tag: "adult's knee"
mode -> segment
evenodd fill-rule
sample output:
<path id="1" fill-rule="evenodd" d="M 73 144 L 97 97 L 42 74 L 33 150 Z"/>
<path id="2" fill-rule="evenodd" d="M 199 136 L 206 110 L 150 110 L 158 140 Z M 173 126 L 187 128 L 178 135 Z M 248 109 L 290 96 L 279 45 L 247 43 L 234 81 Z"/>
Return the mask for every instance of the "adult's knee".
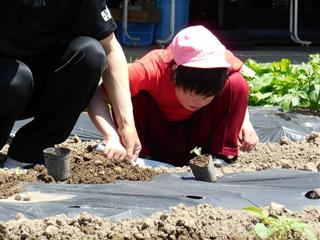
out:
<path id="1" fill-rule="evenodd" d="M 99 41 L 90 37 L 78 37 L 72 41 L 67 52 L 67 55 L 71 55 L 73 57 L 77 55 L 78 53 L 78 57 L 75 57 L 76 60 L 81 61 L 84 63 L 86 68 L 93 71 L 99 71 L 101 74 L 103 70 L 104 70 L 106 62 L 106 55 L 104 50 L 102 46 Z"/>
<path id="2" fill-rule="evenodd" d="M 31 97 L 33 90 L 33 77 L 32 73 L 30 69 L 27 65 L 20 61 L 14 60 L 7 60 L 4 64 L 3 60 L 1 63 L 1 67 L 0 74 L 1 72 L 0 90 L 1 94 L 0 95 L 4 97 L 8 104 L 18 102 L 25 102 Z"/>

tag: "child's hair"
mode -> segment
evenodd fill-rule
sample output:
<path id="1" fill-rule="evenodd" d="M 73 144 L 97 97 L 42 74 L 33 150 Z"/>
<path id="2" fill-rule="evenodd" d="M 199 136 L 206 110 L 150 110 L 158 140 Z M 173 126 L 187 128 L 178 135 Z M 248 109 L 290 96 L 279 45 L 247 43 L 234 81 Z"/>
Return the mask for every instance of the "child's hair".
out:
<path id="1" fill-rule="evenodd" d="M 195 68 L 179 65 L 176 70 L 175 79 L 175 85 L 180 88 L 186 91 L 191 91 L 198 95 L 205 96 L 214 96 L 219 94 L 222 90 L 226 82 L 227 76 L 227 68 L 211 68 L 207 69 L 201 68 Z"/>

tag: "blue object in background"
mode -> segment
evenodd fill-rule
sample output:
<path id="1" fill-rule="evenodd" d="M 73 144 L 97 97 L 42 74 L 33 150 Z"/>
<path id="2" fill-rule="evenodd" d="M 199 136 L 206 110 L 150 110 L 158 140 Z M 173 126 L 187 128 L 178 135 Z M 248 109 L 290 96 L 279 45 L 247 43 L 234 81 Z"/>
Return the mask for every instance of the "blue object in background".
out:
<path id="1" fill-rule="evenodd" d="M 139 40 L 137 41 L 129 39 L 125 34 L 123 30 L 123 25 L 121 22 L 117 22 L 118 27 L 117 28 L 116 32 L 116 36 L 120 44 L 122 44 L 130 46 L 142 46 L 151 45 L 153 42 L 154 30 L 155 24 L 153 23 L 134 23 L 128 22 L 127 25 L 127 31 L 129 35 L 130 36 L 139 38 Z"/>
<path id="2" fill-rule="evenodd" d="M 161 10 L 161 22 L 160 22 L 156 24 L 155 35 L 155 40 L 166 40 L 170 33 L 171 5 L 171 0 L 156 0 L 156 7 Z M 186 27 L 187 27 L 189 19 L 189 10 L 190 0 L 175 0 L 175 10 L 174 31 L 174 35 L 182 29 Z"/>

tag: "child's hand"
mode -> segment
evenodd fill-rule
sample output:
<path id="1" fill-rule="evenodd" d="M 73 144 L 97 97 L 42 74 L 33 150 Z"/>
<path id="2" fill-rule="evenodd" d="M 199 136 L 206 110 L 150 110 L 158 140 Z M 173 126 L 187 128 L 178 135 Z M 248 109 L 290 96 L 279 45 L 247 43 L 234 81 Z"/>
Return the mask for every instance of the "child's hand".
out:
<path id="1" fill-rule="evenodd" d="M 249 152 L 253 150 L 259 142 L 259 139 L 250 121 L 246 122 L 245 121 L 240 131 L 238 141 L 238 145 L 240 150 L 245 152 Z"/>
<path id="2" fill-rule="evenodd" d="M 111 139 L 104 141 L 104 143 L 105 147 L 103 151 L 103 155 L 109 159 L 113 159 L 122 160 L 126 157 L 126 150 L 119 140 L 120 139 Z"/>

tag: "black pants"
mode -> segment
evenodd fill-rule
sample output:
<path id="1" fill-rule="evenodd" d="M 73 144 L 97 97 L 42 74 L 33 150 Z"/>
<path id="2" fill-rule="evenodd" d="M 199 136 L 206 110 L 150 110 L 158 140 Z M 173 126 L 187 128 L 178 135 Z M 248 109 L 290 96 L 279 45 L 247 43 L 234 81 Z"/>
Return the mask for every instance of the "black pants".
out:
<path id="1" fill-rule="evenodd" d="M 57 48 L 41 56 L 38 56 L 31 59 L 8 59 L 0 58 L 0 149 L 5 145 L 15 121 L 18 120 L 33 117 L 32 121 L 19 129 L 10 146 L 8 154 L 13 159 L 24 162 L 37 163 L 43 163 L 43 149 L 62 142 L 67 139 L 80 114 L 86 106 L 94 93 L 105 65 L 105 61 L 106 57 L 103 49 L 99 42 L 89 37 L 80 37 L 75 39 L 68 45 Z"/>

